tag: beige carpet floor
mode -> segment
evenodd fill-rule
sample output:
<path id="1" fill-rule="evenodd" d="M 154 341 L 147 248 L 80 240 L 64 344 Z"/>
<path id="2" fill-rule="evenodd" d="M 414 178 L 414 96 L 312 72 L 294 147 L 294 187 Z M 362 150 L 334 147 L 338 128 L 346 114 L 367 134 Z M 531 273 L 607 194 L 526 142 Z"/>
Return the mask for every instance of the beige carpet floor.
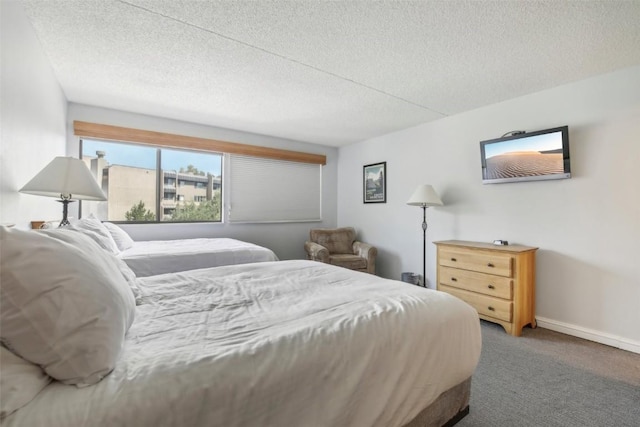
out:
<path id="1" fill-rule="evenodd" d="M 458 423 L 458 427 L 503 427 L 520 426 L 561 427 L 640 426 L 640 354 L 630 352 L 559 333 L 541 328 L 525 328 L 522 337 L 517 338 L 506 334 L 498 325 L 482 321 L 483 346 L 481 360 L 473 378 L 470 408 L 470 414 Z"/>

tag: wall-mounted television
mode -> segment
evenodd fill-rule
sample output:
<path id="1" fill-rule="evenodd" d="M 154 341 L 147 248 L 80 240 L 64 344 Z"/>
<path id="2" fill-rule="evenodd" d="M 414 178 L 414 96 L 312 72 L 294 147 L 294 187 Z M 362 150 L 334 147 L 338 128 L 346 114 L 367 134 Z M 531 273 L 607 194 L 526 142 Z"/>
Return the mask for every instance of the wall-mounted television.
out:
<path id="1" fill-rule="evenodd" d="M 571 177 L 569 149 L 568 126 L 554 128 L 532 132 L 522 132 L 499 138 L 480 142 L 481 152 L 483 184 L 543 180 L 563 179 Z"/>

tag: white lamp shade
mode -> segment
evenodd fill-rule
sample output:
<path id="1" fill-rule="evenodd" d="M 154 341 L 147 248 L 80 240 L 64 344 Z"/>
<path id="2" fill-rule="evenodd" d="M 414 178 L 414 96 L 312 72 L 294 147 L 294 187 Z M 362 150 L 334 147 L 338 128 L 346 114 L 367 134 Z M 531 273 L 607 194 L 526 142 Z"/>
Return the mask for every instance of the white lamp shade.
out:
<path id="1" fill-rule="evenodd" d="M 88 168 L 82 160 L 71 157 L 56 157 L 49 164 L 24 186 L 19 191 L 23 193 L 44 196 L 70 198 L 84 200 L 102 201 L 107 200 L 105 195 Z"/>
<path id="2" fill-rule="evenodd" d="M 417 206 L 442 206 L 443 204 L 440 198 L 436 192 L 431 185 L 422 184 L 418 186 L 410 198 L 407 202 L 408 205 Z"/>

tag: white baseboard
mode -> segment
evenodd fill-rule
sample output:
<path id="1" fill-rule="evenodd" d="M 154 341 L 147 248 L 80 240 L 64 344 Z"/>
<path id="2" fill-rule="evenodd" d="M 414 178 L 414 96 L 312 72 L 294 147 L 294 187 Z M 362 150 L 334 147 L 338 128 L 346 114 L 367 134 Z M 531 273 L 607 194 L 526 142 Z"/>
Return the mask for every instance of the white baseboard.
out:
<path id="1" fill-rule="evenodd" d="M 640 342 L 634 341 L 624 338 L 608 334 L 574 325 L 569 324 L 550 319 L 538 317 L 536 316 L 537 325 L 540 327 L 558 332 L 592 341 L 640 354 Z"/>

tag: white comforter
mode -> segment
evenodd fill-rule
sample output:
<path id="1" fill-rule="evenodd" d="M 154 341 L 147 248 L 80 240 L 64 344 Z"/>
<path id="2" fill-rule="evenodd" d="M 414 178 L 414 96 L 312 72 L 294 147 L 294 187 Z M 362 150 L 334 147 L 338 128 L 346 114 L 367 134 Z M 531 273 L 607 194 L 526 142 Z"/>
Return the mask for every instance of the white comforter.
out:
<path id="1" fill-rule="evenodd" d="M 120 257 L 125 261 L 138 277 L 142 277 L 167 273 L 228 265 L 279 260 L 274 252 L 267 248 L 246 242 L 228 238 L 199 238 L 195 239 L 183 239 L 163 241 L 140 241 L 134 242 L 134 246 L 120 253 Z"/>
<path id="2" fill-rule="evenodd" d="M 49 385 L 29 404 L 5 420 L 7 426 L 228 426 L 399 426 L 406 423 L 444 391 L 470 377 L 480 356 L 481 340 L 478 315 L 469 305 L 447 294 L 311 261 L 287 261 L 220 267 L 139 279 L 143 295 L 116 370 L 96 385 L 80 389 L 58 383 Z"/>

